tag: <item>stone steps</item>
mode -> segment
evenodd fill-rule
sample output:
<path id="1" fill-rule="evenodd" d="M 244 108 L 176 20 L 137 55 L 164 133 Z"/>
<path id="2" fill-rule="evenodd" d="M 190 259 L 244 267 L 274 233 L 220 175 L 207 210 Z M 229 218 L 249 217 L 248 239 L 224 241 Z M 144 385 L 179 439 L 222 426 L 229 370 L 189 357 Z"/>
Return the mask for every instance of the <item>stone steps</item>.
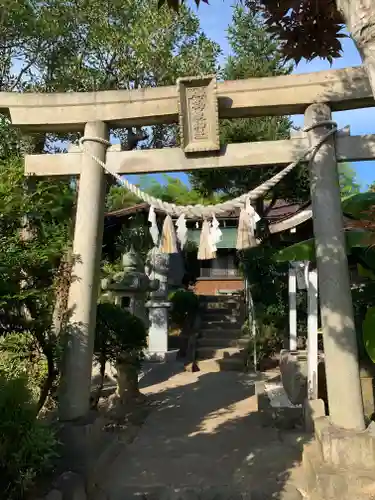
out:
<path id="1" fill-rule="evenodd" d="M 243 324 L 243 322 L 241 318 L 231 317 L 224 317 L 220 316 L 216 318 L 206 317 L 202 317 L 202 323 L 204 327 L 218 328 L 222 327 L 227 328 L 237 328 L 241 329 Z"/>
<path id="2" fill-rule="evenodd" d="M 208 296 L 206 297 L 200 297 L 202 324 L 201 322 L 200 335 L 197 346 L 197 362 L 198 368 L 202 371 L 215 371 L 230 370 L 243 371 L 245 364 L 244 356 L 242 350 L 246 345 L 247 341 L 243 337 L 242 329 L 243 321 L 243 300 L 241 297 L 225 296 Z"/>
<path id="3" fill-rule="evenodd" d="M 225 348 L 209 347 L 197 347 L 198 359 L 211 359 L 209 358 L 218 359 L 222 359 L 231 358 L 231 359 L 239 357 L 243 359 L 241 351 L 238 347 L 229 347 Z"/>
<path id="4" fill-rule="evenodd" d="M 232 296 L 220 295 L 200 295 L 200 302 L 203 303 L 241 303 L 242 299 L 240 296 L 236 296 L 230 295 Z"/>
<path id="5" fill-rule="evenodd" d="M 240 309 L 241 305 L 238 301 L 235 301 L 231 300 L 233 301 L 219 302 L 201 302 L 201 309 L 207 311 L 223 310 L 224 309 L 233 310 Z"/>
<path id="6" fill-rule="evenodd" d="M 227 338 L 236 339 L 240 338 L 244 335 L 241 330 L 237 328 L 218 328 L 206 327 L 204 326 L 200 328 L 200 334 L 201 338 Z"/>
<path id="7" fill-rule="evenodd" d="M 207 372 L 207 373 L 223 371 L 244 371 L 244 360 L 240 358 L 212 358 L 210 359 L 205 359 L 197 360 L 196 364 L 201 372 Z"/>
<path id="8" fill-rule="evenodd" d="M 233 347 L 244 348 L 248 345 L 249 339 L 244 337 L 237 338 L 229 337 L 200 337 L 197 342 L 198 347 L 211 347 L 222 348 Z"/>
<path id="9" fill-rule="evenodd" d="M 200 302 L 200 307 L 202 312 L 211 313 L 227 311 L 229 312 L 242 311 L 243 309 L 243 305 L 240 299 L 226 298 L 219 300 L 203 299 L 203 301 L 201 297 Z"/>
<path id="10" fill-rule="evenodd" d="M 200 303 L 200 310 L 204 313 L 209 314 L 220 313 L 225 311 L 234 313 L 243 311 L 243 308 L 241 304 L 231 303 L 227 304 L 221 303 L 216 304 L 204 303 Z"/>
<path id="11" fill-rule="evenodd" d="M 228 328 L 236 328 L 241 329 L 244 322 L 241 317 L 234 317 L 229 315 L 225 316 L 221 315 L 216 317 L 201 317 L 202 323 L 201 323 L 204 328 L 216 328 L 221 327 Z"/>

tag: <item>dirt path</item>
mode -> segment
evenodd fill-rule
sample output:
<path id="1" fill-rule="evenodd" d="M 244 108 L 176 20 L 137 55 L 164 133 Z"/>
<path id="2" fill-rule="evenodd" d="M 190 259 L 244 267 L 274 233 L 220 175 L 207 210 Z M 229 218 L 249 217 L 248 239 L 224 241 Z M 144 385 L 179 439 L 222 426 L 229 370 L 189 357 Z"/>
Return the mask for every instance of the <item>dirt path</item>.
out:
<path id="1" fill-rule="evenodd" d="M 294 500 L 300 498 L 293 486 L 298 481 L 299 465 L 303 436 L 290 432 L 282 432 L 276 429 L 262 427 L 257 409 L 254 378 L 248 375 L 231 372 L 207 373 L 185 373 L 180 365 L 166 365 L 155 368 L 141 380 L 142 392 L 154 398 L 156 405 L 135 439 L 118 457 L 102 482 L 101 487 L 105 492 L 108 500 L 179 498 L 237 498 Z M 169 494 L 174 490 L 183 488 L 184 494 Z M 206 492 L 199 495 L 193 493 L 198 491 Z"/>

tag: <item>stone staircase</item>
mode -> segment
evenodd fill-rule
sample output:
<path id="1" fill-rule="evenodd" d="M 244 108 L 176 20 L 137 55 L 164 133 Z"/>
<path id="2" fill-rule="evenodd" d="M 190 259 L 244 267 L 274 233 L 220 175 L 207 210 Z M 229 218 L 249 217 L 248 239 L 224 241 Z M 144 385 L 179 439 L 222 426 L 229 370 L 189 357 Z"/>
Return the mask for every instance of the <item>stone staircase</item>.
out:
<path id="1" fill-rule="evenodd" d="M 241 296 L 236 295 L 234 296 L 201 296 L 200 301 L 202 321 L 200 331 L 200 335 L 197 341 L 197 362 L 198 366 L 201 371 L 217 371 L 228 370 L 243 371 L 245 366 L 245 361 L 244 350 L 248 344 L 248 340 L 242 332 L 242 328 L 245 317 L 245 306 Z"/>

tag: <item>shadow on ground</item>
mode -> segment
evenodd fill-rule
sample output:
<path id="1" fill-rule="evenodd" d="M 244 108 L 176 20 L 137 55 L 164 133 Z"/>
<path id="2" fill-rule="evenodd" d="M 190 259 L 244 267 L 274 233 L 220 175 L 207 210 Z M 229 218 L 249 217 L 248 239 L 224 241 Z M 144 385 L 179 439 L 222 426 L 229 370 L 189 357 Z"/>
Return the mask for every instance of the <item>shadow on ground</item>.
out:
<path id="1" fill-rule="evenodd" d="M 209 373 L 180 373 L 178 366 L 161 369 L 149 386 L 143 378 L 143 393 L 148 394 L 155 407 L 134 441 L 126 447 L 114 463 L 102 488 L 106 491 L 110 500 L 118 500 L 135 496 L 146 498 L 161 498 L 160 494 L 167 489 L 181 488 L 205 491 L 209 488 L 232 491 L 232 496 L 223 496 L 219 498 L 237 498 L 236 494 L 251 493 L 251 499 L 272 499 L 295 500 L 298 496 L 295 486 L 299 481 L 302 446 L 309 437 L 295 431 L 282 431 L 276 428 L 263 427 L 256 403 L 254 375 L 225 372 Z M 168 369 L 172 375 L 168 379 Z M 188 498 L 201 498 L 197 495 Z"/>

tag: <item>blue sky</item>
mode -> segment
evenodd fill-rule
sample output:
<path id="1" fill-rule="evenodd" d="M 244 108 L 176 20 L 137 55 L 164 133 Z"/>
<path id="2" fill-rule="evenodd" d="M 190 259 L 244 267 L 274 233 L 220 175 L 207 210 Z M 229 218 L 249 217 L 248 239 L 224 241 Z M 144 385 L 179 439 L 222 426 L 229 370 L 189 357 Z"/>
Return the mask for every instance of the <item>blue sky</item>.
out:
<path id="1" fill-rule="evenodd" d="M 222 64 L 229 53 L 229 46 L 226 38 L 228 26 L 231 20 L 233 3 L 227 0 L 212 0 L 210 5 L 203 4 L 202 2 L 197 12 L 201 22 L 201 26 L 206 35 L 220 44 L 223 52 L 221 59 Z M 339 127 L 350 125 L 352 135 L 375 133 L 375 108 L 369 108 L 361 110 L 346 111 L 334 113 L 334 118 L 338 123 Z M 343 57 L 334 61 L 332 68 L 337 69 L 361 64 L 361 59 L 351 39 L 343 39 Z M 359 162 L 351 164 L 357 173 L 357 180 L 363 188 L 375 181 L 375 162 Z M 323 60 L 318 59 L 308 63 L 302 61 L 294 71 L 296 73 L 303 73 L 320 71 L 331 68 L 328 62 Z M 303 125 L 303 116 L 295 116 L 294 120 L 297 125 Z M 175 174 L 182 179 L 187 180 L 186 174 Z"/>

